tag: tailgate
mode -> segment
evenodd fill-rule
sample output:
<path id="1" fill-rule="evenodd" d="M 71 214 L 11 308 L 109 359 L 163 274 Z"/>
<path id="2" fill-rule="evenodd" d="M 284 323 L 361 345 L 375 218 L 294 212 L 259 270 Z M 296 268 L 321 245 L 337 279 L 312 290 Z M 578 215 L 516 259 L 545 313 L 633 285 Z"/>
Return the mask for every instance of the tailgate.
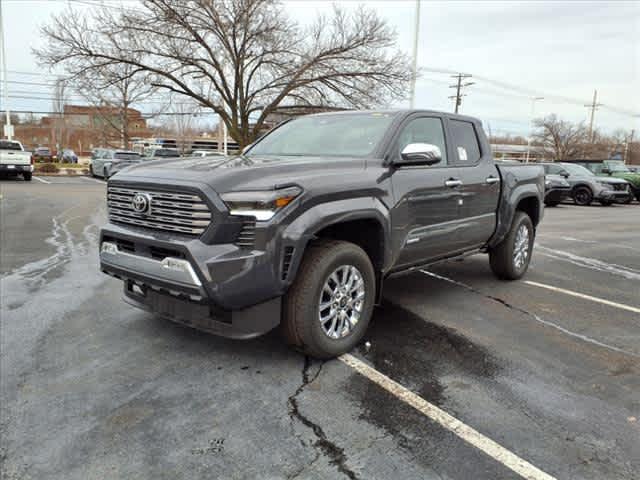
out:
<path id="1" fill-rule="evenodd" d="M 31 165 L 31 154 L 27 152 L 20 151 L 2 150 L 0 153 L 0 164 L 5 165 Z"/>

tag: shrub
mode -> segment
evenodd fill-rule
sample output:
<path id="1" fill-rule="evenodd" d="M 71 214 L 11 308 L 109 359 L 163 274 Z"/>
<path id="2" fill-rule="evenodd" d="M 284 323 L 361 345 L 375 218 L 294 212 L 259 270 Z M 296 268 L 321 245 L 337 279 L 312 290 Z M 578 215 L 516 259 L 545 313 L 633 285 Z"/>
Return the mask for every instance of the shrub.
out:
<path id="1" fill-rule="evenodd" d="M 57 165 L 50 163 L 44 163 L 36 166 L 35 171 L 41 173 L 58 173 L 59 169 Z"/>

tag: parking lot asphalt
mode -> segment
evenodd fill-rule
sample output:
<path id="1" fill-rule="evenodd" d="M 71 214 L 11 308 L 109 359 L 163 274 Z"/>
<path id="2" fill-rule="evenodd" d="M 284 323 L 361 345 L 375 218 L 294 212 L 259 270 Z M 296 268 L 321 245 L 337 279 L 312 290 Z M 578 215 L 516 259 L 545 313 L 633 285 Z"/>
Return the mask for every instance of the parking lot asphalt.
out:
<path id="1" fill-rule="evenodd" d="M 0 180 L 0 360 L 1 414 L 0 477 L 4 479 L 191 479 L 196 478 L 405 479 L 500 479 L 523 478 L 508 467 L 503 457 L 465 441 L 461 426 L 468 427 L 554 478 L 640 479 L 640 205 L 583 208 L 567 205 L 547 209 L 538 235 L 531 268 L 522 281 L 502 282 L 492 276 L 485 256 L 474 256 L 387 281 L 384 304 L 376 310 L 368 335 L 353 356 L 456 419 L 456 425 L 449 429 L 340 361 L 315 362 L 285 347 L 276 332 L 250 341 L 230 341 L 178 326 L 127 306 L 121 299 L 121 283 L 98 272 L 97 233 L 105 218 L 104 183 L 90 178 L 42 178 L 47 181 Z"/>

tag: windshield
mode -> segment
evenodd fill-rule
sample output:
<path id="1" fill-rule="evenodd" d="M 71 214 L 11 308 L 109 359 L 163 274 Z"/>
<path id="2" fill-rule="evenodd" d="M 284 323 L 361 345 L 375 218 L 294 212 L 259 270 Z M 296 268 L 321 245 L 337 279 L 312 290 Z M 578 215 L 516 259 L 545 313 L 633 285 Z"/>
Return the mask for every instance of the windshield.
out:
<path id="1" fill-rule="evenodd" d="M 563 169 L 567 171 L 570 175 L 585 176 L 594 176 L 594 173 L 582 166 L 573 164 L 567 164 L 562 164 Z"/>
<path id="2" fill-rule="evenodd" d="M 611 172 L 615 172 L 630 173 L 630 170 L 621 162 L 608 162 L 607 166 Z"/>
<path id="3" fill-rule="evenodd" d="M 249 155 L 315 156 L 344 156 L 363 157 L 371 154 L 381 139 L 384 133 L 394 118 L 394 114 L 384 113 L 361 113 L 359 114 L 344 114 L 322 115 L 302 117 L 284 124 L 265 137 L 249 151 Z"/>
<path id="4" fill-rule="evenodd" d="M 5 150 L 13 150 L 20 151 L 21 147 L 19 143 L 10 141 L 0 141 L 0 149 Z"/>

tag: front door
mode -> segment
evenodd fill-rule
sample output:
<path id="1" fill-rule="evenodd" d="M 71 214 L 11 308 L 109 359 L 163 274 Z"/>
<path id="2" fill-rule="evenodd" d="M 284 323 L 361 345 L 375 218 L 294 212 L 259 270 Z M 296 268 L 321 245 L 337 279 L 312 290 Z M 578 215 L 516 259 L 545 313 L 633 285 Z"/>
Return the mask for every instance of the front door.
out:
<path id="1" fill-rule="evenodd" d="M 446 140 L 443 120 L 436 116 L 416 116 L 408 119 L 400 130 L 391 153 L 395 159 L 400 158 L 400 154 L 407 145 L 414 143 L 432 144 L 438 147 L 442 154 L 442 162 L 429 166 L 406 166 L 397 168 L 392 175 L 393 192 L 396 203 L 392 211 L 393 236 L 397 243 L 399 258 L 395 260 L 398 267 L 429 262 L 451 253 L 451 238 L 458 226 L 458 201 L 461 192 L 457 184 L 459 179 L 458 170 L 451 162 Z"/>

